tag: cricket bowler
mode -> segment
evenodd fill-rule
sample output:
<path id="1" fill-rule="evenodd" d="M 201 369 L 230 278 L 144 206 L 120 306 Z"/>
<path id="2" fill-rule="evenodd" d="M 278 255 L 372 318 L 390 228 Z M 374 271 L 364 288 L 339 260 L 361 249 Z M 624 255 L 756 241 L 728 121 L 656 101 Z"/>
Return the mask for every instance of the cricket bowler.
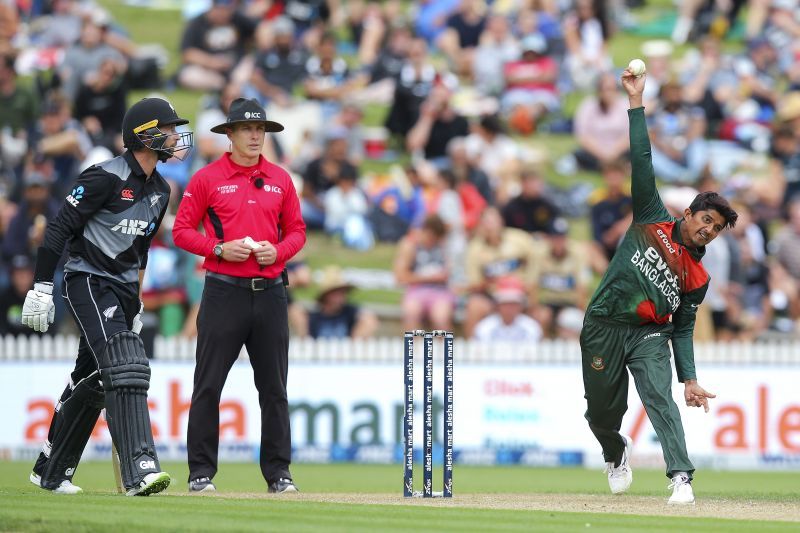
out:
<path id="1" fill-rule="evenodd" d="M 672 372 L 668 342 L 672 343 L 678 380 L 684 384 L 684 398 L 687 406 L 708 408 L 708 399 L 716 397 L 698 384 L 694 365 L 693 334 L 697 309 L 706 294 L 710 279 L 701 262 L 706 246 L 724 230 L 735 225 L 738 215 L 724 198 L 713 192 L 700 192 L 677 220 L 668 213 L 657 191 L 642 98 L 647 75 L 636 76 L 627 68 L 622 75 L 622 84 L 629 97 L 630 146 L 632 167 L 633 221 L 589 304 L 580 338 L 583 376 L 587 409 L 585 417 L 602 448 L 611 493 L 625 493 L 633 480 L 629 462 L 632 440 L 619 432 L 627 406 L 629 368 L 640 397 L 661 444 L 672 494 L 668 504 L 694 504 L 692 484 L 694 468 L 688 456 L 680 414 L 671 394 Z"/>

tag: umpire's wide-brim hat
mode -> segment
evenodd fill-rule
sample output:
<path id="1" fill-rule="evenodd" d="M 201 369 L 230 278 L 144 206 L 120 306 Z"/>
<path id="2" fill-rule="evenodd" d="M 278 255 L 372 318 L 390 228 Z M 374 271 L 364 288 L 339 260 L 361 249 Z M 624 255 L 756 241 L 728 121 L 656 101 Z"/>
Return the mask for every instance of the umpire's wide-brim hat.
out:
<path id="1" fill-rule="evenodd" d="M 284 126 L 278 122 L 267 120 L 264 108 L 254 99 L 238 98 L 231 103 L 226 122 L 210 128 L 212 132 L 220 134 L 226 134 L 226 129 L 237 123 L 254 122 L 263 123 L 267 132 L 279 132 L 284 130 Z"/>

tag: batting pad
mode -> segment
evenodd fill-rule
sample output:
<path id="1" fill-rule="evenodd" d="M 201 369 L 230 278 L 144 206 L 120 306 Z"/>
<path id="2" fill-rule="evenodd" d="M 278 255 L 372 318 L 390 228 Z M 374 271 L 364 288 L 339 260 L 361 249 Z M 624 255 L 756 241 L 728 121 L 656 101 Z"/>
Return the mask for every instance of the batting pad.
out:
<path id="1" fill-rule="evenodd" d="M 96 372 L 74 386 L 69 394 L 64 395 L 56 408 L 50 434 L 50 452 L 41 476 L 41 487 L 54 491 L 66 478 L 71 481 L 83 452 L 103 406 L 104 395 Z"/>
<path id="2" fill-rule="evenodd" d="M 150 369 L 142 341 L 139 336 L 129 331 L 122 331 L 108 339 L 101 361 L 101 374 L 105 396 L 106 418 L 113 441 L 118 451 L 123 484 L 127 490 L 137 485 L 149 473 L 160 471 L 153 440 L 147 403 L 147 390 L 149 389 Z"/>

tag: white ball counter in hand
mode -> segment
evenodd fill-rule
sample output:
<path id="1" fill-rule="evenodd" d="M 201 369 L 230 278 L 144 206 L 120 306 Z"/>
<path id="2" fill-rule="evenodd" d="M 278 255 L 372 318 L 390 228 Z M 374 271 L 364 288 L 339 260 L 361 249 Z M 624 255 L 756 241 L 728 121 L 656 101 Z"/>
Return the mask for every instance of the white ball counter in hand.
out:
<path id="1" fill-rule="evenodd" d="M 646 66 L 643 60 L 636 58 L 638 59 L 632 59 L 629 64 L 628 68 L 631 72 L 633 74 L 638 77 L 642 76 L 646 71 Z"/>

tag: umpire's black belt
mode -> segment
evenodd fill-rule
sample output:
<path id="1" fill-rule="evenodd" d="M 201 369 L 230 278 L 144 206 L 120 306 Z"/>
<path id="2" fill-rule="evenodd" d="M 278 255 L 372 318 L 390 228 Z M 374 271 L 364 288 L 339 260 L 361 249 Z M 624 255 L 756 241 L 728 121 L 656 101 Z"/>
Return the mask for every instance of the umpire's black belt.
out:
<path id="1" fill-rule="evenodd" d="M 283 281 L 281 276 L 273 278 L 264 278 L 260 277 L 254 278 L 247 278 L 231 276 L 214 272 L 207 272 L 205 276 L 212 278 L 237 286 L 249 289 L 252 291 L 261 291 L 282 283 Z"/>

